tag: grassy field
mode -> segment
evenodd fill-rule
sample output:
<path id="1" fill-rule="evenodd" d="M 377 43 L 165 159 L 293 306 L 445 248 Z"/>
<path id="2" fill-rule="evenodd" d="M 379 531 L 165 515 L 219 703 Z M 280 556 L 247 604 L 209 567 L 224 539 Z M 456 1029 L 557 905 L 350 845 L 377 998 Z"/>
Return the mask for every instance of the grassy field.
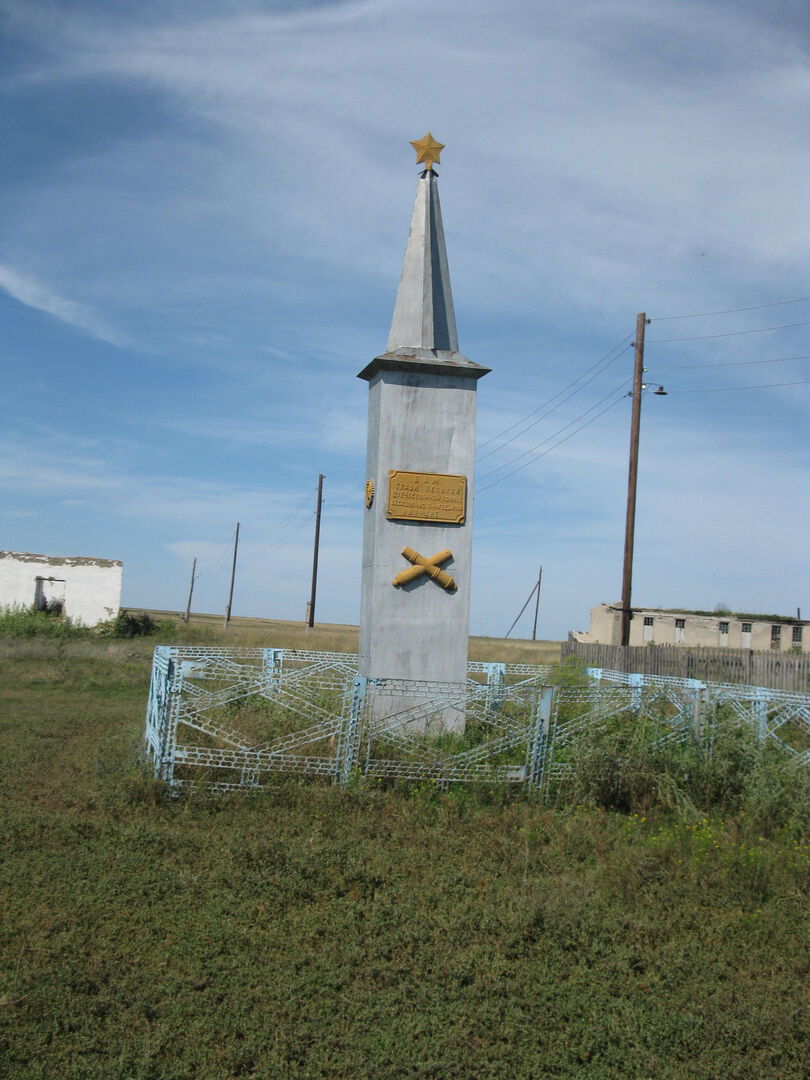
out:
<path id="1" fill-rule="evenodd" d="M 223 615 L 193 614 L 187 627 L 180 620 L 178 613 L 148 609 L 130 609 L 134 611 L 144 611 L 156 620 L 176 625 L 181 635 L 178 639 L 223 644 L 329 650 L 341 652 L 357 652 L 359 627 L 351 625 L 317 623 L 311 629 L 303 623 L 288 621 L 233 617 L 226 633 L 223 627 Z M 470 637 L 469 642 L 469 657 L 473 660 L 501 662 L 545 664 L 558 662 L 561 654 L 561 642 L 479 637 Z"/>
<path id="2" fill-rule="evenodd" d="M 11 1078 L 470 1078 L 806 1078 L 810 995 L 810 847 L 798 826 L 759 831 L 741 815 L 621 814 L 583 806 L 555 809 L 513 799 L 507 791 L 369 787 L 343 792 L 320 784 L 285 781 L 252 798 L 167 800 L 144 773 L 139 755 L 153 641 L 0 639 L 0 742 L 2 853 L 0 880 L 0 1076 Z"/>

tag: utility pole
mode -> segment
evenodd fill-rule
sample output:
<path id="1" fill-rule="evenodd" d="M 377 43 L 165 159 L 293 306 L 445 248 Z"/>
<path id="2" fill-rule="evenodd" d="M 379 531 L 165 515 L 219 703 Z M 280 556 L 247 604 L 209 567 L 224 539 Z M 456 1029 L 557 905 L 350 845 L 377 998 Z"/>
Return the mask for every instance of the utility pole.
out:
<path id="1" fill-rule="evenodd" d="M 539 598 L 540 582 L 542 574 L 542 567 L 541 565 L 538 580 L 534 585 L 520 611 L 508 630 L 505 635 L 507 639 L 514 628 L 528 606 L 533 596 L 537 593 L 537 599 L 535 611 L 535 617 L 533 635 L 533 640 L 535 640 L 537 619 L 537 613 L 539 605 Z"/>
<path id="2" fill-rule="evenodd" d="M 621 607 L 622 612 L 621 633 L 621 644 L 626 647 L 629 643 L 631 612 L 631 593 L 638 461 L 641 403 L 643 378 L 644 342 L 646 319 L 646 313 L 638 313 L 635 343 L 635 355 L 632 397 L 632 411 L 626 520 Z"/>
<path id="3" fill-rule="evenodd" d="M 308 618 L 308 626 L 313 628 L 314 622 L 317 577 L 319 548 L 319 538 L 321 517 L 322 497 L 322 492 L 324 475 L 319 473 L 317 496 L 316 517 L 314 543 L 313 562 L 311 593 Z"/>
<path id="4" fill-rule="evenodd" d="M 236 525 L 233 558 L 229 595 L 225 616 L 224 626 L 227 630 L 231 615 L 231 609 L 235 575 L 240 524 L 237 521 Z"/>
<path id="5" fill-rule="evenodd" d="M 542 563 L 539 568 L 538 579 L 536 589 L 537 589 L 532 637 L 532 641 L 536 640 L 536 633 L 538 617 L 540 593 L 542 574 Z"/>
<path id="6" fill-rule="evenodd" d="M 193 560 L 190 585 L 186 610 L 184 622 L 189 623 L 192 596 L 195 580 L 195 576 L 197 560 L 196 555 Z"/>

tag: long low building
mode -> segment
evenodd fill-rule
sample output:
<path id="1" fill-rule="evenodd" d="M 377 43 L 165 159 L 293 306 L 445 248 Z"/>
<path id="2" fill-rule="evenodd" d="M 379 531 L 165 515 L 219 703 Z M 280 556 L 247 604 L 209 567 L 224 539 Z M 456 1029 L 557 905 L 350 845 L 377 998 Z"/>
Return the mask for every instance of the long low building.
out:
<path id="1" fill-rule="evenodd" d="M 115 618 L 119 611 L 122 580 L 122 562 L 118 560 L 84 557 L 61 557 L 22 552 L 0 551 L 0 608 L 20 607 L 66 615 L 75 622 L 91 627 Z"/>
<path id="2" fill-rule="evenodd" d="M 711 647 L 722 647 L 760 651 L 771 649 L 782 651 L 800 650 L 808 651 L 810 639 L 807 620 L 776 615 L 661 609 L 632 608 L 629 645 L 636 646 L 651 644 Z M 603 604 L 590 609 L 590 631 L 572 631 L 572 637 L 577 641 L 610 645 L 621 645 L 621 625 L 622 609 L 620 603 Z"/>

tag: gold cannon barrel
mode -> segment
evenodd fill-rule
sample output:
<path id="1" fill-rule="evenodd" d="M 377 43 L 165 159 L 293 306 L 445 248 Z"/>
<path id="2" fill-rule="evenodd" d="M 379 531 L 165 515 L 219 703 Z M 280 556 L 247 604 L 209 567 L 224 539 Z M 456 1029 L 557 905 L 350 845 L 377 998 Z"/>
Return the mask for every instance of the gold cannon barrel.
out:
<path id="1" fill-rule="evenodd" d="M 433 580 L 449 591 L 456 589 L 456 583 L 452 577 L 436 565 L 452 557 L 451 551 L 446 549 L 437 553 L 429 558 L 424 557 L 414 550 L 406 546 L 401 553 L 413 566 L 400 572 L 393 580 L 393 585 L 397 586 L 406 584 L 426 573 Z"/>

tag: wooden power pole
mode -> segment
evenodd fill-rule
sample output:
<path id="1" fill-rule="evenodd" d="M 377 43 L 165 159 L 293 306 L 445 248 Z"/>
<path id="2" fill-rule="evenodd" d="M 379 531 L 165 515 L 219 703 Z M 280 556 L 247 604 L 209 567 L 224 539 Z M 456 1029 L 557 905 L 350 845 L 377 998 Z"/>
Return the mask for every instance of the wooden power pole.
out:
<path id="1" fill-rule="evenodd" d="M 195 581 L 195 577 L 197 560 L 196 555 L 193 560 L 190 585 L 187 604 L 184 621 L 187 623 L 189 622 L 192 597 L 193 589 Z"/>
<path id="2" fill-rule="evenodd" d="M 540 592 L 542 576 L 542 563 L 539 568 L 538 579 L 536 589 L 536 598 L 534 618 L 532 637 L 532 641 L 536 640 L 536 633 L 539 608 Z"/>
<path id="3" fill-rule="evenodd" d="M 628 485 L 621 607 L 622 614 L 621 631 L 621 645 L 628 646 L 630 637 L 631 599 L 634 535 L 641 407 L 646 313 L 638 313 L 637 320 L 632 398 L 631 437 L 630 442 Z"/>
<path id="4" fill-rule="evenodd" d="M 539 570 L 538 578 L 524 604 L 517 616 L 506 633 L 504 638 L 508 638 L 510 634 L 528 606 L 532 598 L 536 592 L 537 597 L 535 607 L 534 623 L 532 640 L 536 640 L 536 632 L 539 604 L 540 587 L 542 575 L 542 564 Z"/>
<path id="5" fill-rule="evenodd" d="M 321 517 L 322 499 L 322 492 L 324 475 L 319 473 L 318 483 L 314 545 L 312 579 L 308 618 L 308 627 L 313 627 L 314 623 L 317 577 L 319 550 L 319 538 Z"/>
<path id="6" fill-rule="evenodd" d="M 240 525 L 238 521 L 236 525 L 234 547 L 232 569 L 229 594 L 225 617 L 224 627 L 227 629 L 231 616 L 231 609 L 236 567 Z"/>

